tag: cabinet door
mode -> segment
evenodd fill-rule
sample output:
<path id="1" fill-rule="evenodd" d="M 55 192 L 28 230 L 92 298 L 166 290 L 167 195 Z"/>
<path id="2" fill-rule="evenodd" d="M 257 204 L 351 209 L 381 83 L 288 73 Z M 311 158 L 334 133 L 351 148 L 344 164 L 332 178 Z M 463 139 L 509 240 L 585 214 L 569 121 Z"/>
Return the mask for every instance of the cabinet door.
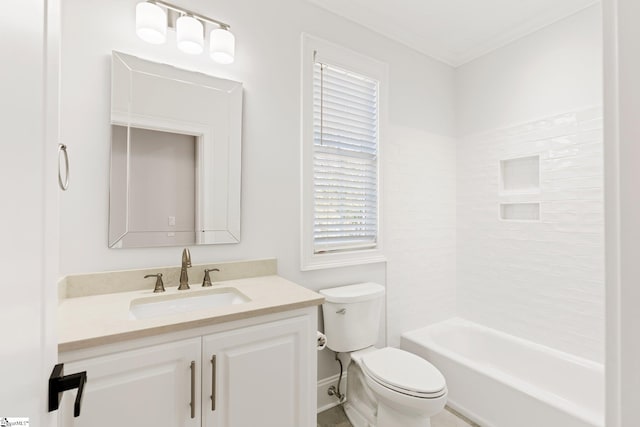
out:
<path id="1" fill-rule="evenodd" d="M 102 427 L 125 426 L 148 427 L 196 427 L 200 425 L 200 376 L 201 339 L 197 338 L 188 340 L 127 351 L 65 364 L 65 371 L 71 372 L 87 371 L 87 381 L 84 392 L 81 414 L 78 418 L 73 418 L 73 402 L 76 393 L 65 393 L 60 414 L 60 425 L 64 427 Z M 192 418 L 191 404 L 195 405 Z"/>
<path id="2" fill-rule="evenodd" d="M 311 325 L 310 316 L 302 316 L 203 337 L 203 427 L 315 427 L 315 384 L 316 360 L 315 339 L 310 332 L 316 327 Z"/>

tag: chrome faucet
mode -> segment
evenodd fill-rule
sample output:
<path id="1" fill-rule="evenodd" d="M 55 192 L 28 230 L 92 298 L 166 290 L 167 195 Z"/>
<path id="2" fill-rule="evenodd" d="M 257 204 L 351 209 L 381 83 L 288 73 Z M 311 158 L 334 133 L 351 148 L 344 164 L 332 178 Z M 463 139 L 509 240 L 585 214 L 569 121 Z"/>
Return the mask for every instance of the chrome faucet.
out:
<path id="1" fill-rule="evenodd" d="M 182 253 L 182 260 L 180 276 L 180 284 L 177 290 L 186 290 L 190 289 L 188 282 L 188 277 L 187 268 L 192 266 L 191 262 L 191 258 L 189 249 L 185 248 Z"/>

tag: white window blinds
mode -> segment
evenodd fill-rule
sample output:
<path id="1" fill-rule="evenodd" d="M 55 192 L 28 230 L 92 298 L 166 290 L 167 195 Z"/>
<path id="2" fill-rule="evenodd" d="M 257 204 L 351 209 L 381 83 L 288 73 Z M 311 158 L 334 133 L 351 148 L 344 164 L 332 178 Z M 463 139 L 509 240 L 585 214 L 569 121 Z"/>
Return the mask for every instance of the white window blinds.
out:
<path id="1" fill-rule="evenodd" d="M 314 66 L 313 87 L 313 133 L 314 139 L 313 162 L 313 195 L 314 209 L 313 238 L 314 254 L 372 248 L 376 247 L 378 236 L 378 97 L 379 85 L 377 81 L 333 66 L 316 62 Z"/>

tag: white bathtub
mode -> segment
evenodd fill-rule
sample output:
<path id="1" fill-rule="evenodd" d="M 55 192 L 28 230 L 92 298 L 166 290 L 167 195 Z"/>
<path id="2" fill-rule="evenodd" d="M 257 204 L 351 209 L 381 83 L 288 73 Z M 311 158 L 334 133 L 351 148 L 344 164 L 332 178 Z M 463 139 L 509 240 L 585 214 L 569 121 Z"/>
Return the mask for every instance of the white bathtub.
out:
<path id="1" fill-rule="evenodd" d="M 436 366 L 445 376 L 449 392 L 449 406 L 485 427 L 604 427 L 604 368 L 600 364 L 559 351 L 461 319 L 452 319 L 423 328 L 402 334 L 401 347 L 426 359 Z"/>

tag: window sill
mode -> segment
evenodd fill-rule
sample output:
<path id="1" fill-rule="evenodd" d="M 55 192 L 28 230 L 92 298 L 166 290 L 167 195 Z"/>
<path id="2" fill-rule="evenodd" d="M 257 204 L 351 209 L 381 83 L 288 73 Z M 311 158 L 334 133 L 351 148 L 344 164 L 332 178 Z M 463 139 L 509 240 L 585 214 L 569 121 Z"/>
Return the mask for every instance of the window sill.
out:
<path id="1" fill-rule="evenodd" d="M 305 260 L 304 257 L 300 266 L 301 271 L 311 271 L 332 268 L 336 268 L 387 262 L 386 257 L 378 251 L 372 251 L 366 254 L 360 253 L 352 253 L 330 254 L 314 255 Z"/>

